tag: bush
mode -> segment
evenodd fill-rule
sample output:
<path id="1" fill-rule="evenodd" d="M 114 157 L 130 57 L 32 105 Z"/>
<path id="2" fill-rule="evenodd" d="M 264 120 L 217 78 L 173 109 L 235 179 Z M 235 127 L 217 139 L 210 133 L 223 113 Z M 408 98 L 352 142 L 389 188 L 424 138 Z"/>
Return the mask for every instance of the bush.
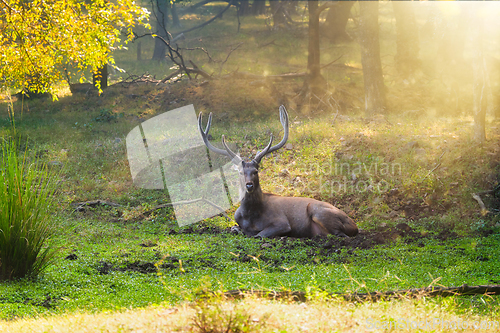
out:
<path id="1" fill-rule="evenodd" d="M 1 148 L 0 163 L 0 280 L 9 280 L 25 277 L 34 278 L 48 266 L 54 257 L 55 251 L 47 242 L 53 231 L 52 224 L 49 219 L 55 187 L 53 181 L 55 177 L 48 171 L 47 166 L 36 163 L 28 163 L 26 154 L 18 154 L 16 143 L 3 140 L 0 144 Z"/>

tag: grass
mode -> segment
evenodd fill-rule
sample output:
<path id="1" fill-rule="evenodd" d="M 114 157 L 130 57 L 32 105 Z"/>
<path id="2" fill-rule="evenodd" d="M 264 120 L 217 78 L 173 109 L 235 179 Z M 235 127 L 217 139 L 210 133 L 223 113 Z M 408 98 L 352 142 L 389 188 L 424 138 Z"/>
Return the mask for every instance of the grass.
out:
<path id="1" fill-rule="evenodd" d="M 28 161 L 23 153 L 18 153 L 18 146 L 16 142 L 3 139 L 0 145 L 2 153 L 0 157 L 0 176 L 2 180 L 0 184 L 0 280 L 11 280 L 21 278 L 35 278 L 47 268 L 55 254 L 55 249 L 47 243 L 54 231 L 53 224 L 48 220 L 51 212 L 55 187 L 55 176 L 47 170 L 47 166 Z"/>
<path id="2" fill-rule="evenodd" d="M 384 329 L 395 331 L 401 329 L 415 330 L 419 328 L 425 331 L 441 332 L 458 331 L 493 331 L 499 326 L 498 311 L 490 305 L 486 306 L 491 312 L 487 315 L 471 315 L 465 308 L 470 307 L 470 301 L 458 298 L 407 300 L 371 303 L 347 303 L 341 300 L 317 301 L 305 303 L 283 302 L 250 298 L 240 302 L 231 302 L 224 300 L 217 301 L 210 309 L 197 307 L 196 304 L 183 304 L 175 307 L 155 306 L 131 310 L 124 310 L 112 313 L 88 314 L 72 314 L 55 318 L 51 317 L 36 320 L 26 319 L 7 324 L 5 328 L 10 332 L 69 331 L 73 332 L 106 331 L 116 332 L 123 331 L 193 332 L 210 332 L 214 324 L 227 323 L 229 318 L 233 318 L 232 332 L 301 332 L 305 331 L 324 332 L 348 331 L 363 332 Z M 200 317 L 204 316 L 214 320 L 200 324 Z M 462 307 L 463 312 L 453 313 Z"/>
<path id="3" fill-rule="evenodd" d="M 361 104 L 354 96 L 362 96 L 362 78 L 359 71 L 328 68 L 323 71 L 342 106 L 338 115 L 312 103 L 307 113 L 290 106 L 290 148 L 265 158 L 260 172 L 264 190 L 278 194 L 313 197 L 333 203 L 354 218 L 362 230 L 374 233 L 404 222 L 422 237 L 412 241 L 400 237 L 388 243 L 365 247 L 327 246 L 334 238 L 317 241 L 303 240 L 258 240 L 220 231 L 235 224 L 217 216 L 180 229 L 170 207 L 146 216 L 140 214 L 146 209 L 169 201 L 168 192 L 134 188 L 128 166 L 125 138 L 129 131 L 145 120 L 182 105 L 194 104 L 197 111 L 214 112 L 212 135 L 218 143 L 222 134 L 239 146 L 242 156 L 249 157 L 266 144 L 271 132 L 279 137 L 278 101 L 283 97 L 291 101 L 301 86 L 300 81 L 274 83 L 282 93 L 278 97 L 269 86 L 250 85 L 248 81 L 216 80 L 204 85 L 183 80 L 168 86 L 141 85 L 123 88 L 111 87 L 101 96 L 61 95 L 58 102 L 41 100 L 14 102 L 17 135 L 29 138 L 27 156 L 47 163 L 54 170 L 60 170 L 53 224 L 56 230 L 49 244 L 60 249 L 51 265 L 35 281 L 24 279 L 0 283 L 0 331 L 82 331 L 195 330 L 208 316 L 220 323 L 230 319 L 259 331 L 365 331 L 370 323 L 402 318 L 417 321 L 437 316 L 444 320 L 499 320 L 497 296 L 458 297 L 371 303 L 348 303 L 337 299 L 322 303 L 324 292 L 346 292 L 403 289 L 433 285 L 498 284 L 499 264 L 498 199 L 482 196 L 490 212 L 484 215 L 470 194 L 490 189 L 498 183 L 498 119 L 487 118 L 487 142 L 480 147 L 471 141 L 471 113 L 449 114 L 455 100 L 437 105 L 434 98 L 424 99 L 417 95 L 434 91 L 437 97 L 445 89 L 436 82 L 423 80 L 408 90 L 390 77 L 393 70 L 385 56 L 391 112 L 385 116 L 366 120 L 360 110 Z M 230 45 L 245 42 L 225 63 L 223 73 L 236 70 L 275 74 L 305 70 L 306 55 L 300 51 L 307 41 L 304 29 L 281 32 L 264 30 L 264 17 L 244 18 L 240 35 L 236 33 L 232 11 L 212 27 L 200 31 L 186 41 L 187 46 L 201 45 L 210 49 L 216 59 L 224 59 Z M 305 290 L 312 294 L 307 304 L 249 299 L 239 302 L 219 300 L 208 308 L 195 302 L 199 292 L 236 289 Z M 159 77 L 168 74 L 169 63 L 135 62 L 134 44 L 128 53 L 119 50 L 116 61 L 131 74 L 140 74 L 148 70 Z M 333 46 L 323 41 L 322 64 L 343 55 L 342 62 L 360 67 L 357 43 Z M 97 207 L 75 212 L 73 203 L 98 199 L 120 203 L 123 207 Z M 392 21 L 383 19 L 381 23 L 385 29 L 383 53 L 389 54 L 394 50 Z M 189 53 L 189 57 L 210 72 L 219 70 L 220 64 L 207 62 L 203 54 Z M 0 114 L 0 136 L 13 136 L 7 112 Z M 279 47 L 257 48 L 257 44 L 275 39 Z M 152 41 L 143 40 L 144 57 L 151 52 Z M 190 16 L 186 28 L 202 20 L 198 17 Z M 442 239 L 442 230 L 452 235 Z M 235 206 L 227 212 L 233 217 Z"/>

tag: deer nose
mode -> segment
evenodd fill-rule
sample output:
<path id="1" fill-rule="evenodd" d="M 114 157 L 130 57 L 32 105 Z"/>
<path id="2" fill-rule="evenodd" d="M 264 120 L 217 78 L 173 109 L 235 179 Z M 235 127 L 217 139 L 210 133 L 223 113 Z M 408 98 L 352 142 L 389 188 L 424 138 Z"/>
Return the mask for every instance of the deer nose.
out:
<path id="1" fill-rule="evenodd" d="M 247 183 L 246 184 L 246 189 L 248 193 L 252 193 L 254 189 L 254 187 L 253 183 L 249 182 Z"/>

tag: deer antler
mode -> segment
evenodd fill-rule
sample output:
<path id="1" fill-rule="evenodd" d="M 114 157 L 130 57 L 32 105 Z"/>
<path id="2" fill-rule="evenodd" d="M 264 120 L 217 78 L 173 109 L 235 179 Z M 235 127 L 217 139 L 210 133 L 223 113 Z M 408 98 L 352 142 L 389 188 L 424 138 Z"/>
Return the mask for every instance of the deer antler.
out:
<path id="1" fill-rule="evenodd" d="M 237 164 L 241 163 L 242 159 L 238 155 L 231 151 L 227 145 L 226 146 L 224 135 L 222 135 L 222 142 L 225 149 L 221 149 L 214 146 L 209 142 L 208 137 L 208 133 L 210 129 L 212 118 L 212 113 L 209 114 L 209 116 L 206 128 L 203 131 L 202 122 L 202 113 L 200 112 L 198 119 L 198 127 L 203 140 L 208 149 L 216 153 L 230 157 L 233 161 L 233 163 Z"/>
<path id="2" fill-rule="evenodd" d="M 233 163 L 238 164 L 242 162 L 241 157 L 234 153 L 226 144 L 224 135 L 222 135 L 222 143 L 225 149 L 221 149 L 214 146 L 209 142 L 208 137 L 208 133 L 210 129 L 212 118 L 212 113 L 210 113 L 207 124 L 205 130 L 203 130 L 202 123 L 202 113 L 200 113 L 198 119 L 198 127 L 203 140 L 208 149 L 216 153 L 224 155 L 230 157 L 233 161 Z M 262 158 L 266 155 L 279 149 L 283 147 L 287 141 L 289 132 L 288 115 L 285 108 L 282 104 L 279 108 L 280 121 L 284 129 L 284 135 L 281 141 L 276 145 L 271 147 L 273 140 L 273 136 L 272 134 L 268 145 L 262 151 L 258 152 L 254 159 L 254 160 L 258 165 Z"/>
<path id="3" fill-rule="evenodd" d="M 256 157 L 254 159 L 255 162 L 260 163 L 261 159 L 266 155 L 279 149 L 283 147 L 287 141 L 289 132 L 288 115 L 286 109 L 282 104 L 279 108 L 280 120 L 281 123 L 284 129 L 284 135 L 282 140 L 276 145 L 271 147 L 271 146 L 273 139 L 273 137 L 271 133 L 271 138 L 269 143 L 267 147 L 263 150 L 257 153 Z"/>

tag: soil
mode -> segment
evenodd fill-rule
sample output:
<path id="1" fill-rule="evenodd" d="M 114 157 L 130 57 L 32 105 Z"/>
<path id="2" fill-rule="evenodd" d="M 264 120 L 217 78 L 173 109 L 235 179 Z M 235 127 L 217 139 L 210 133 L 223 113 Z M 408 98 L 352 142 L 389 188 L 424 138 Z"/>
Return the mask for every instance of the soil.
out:
<path id="1" fill-rule="evenodd" d="M 454 232 L 445 229 L 432 233 L 422 233 L 414 231 L 407 223 L 401 223 L 393 227 L 381 227 L 371 230 L 363 230 L 355 237 L 334 237 L 320 236 L 310 239 L 299 239 L 287 237 L 282 237 L 272 240 L 262 239 L 261 249 L 274 248 L 280 251 L 293 249 L 299 247 L 307 247 L 311 253 L 310 260 L 317 263 L 332 260 L 330 254 L 343 254 L 335 261 L 348 262 L 353 254 L 353 249 L 370 249 L 377 245 L 388 244 L 398 240 L 408 243 L 414 243 L 418 246 L 424 246 L 423 239 L 436 239 L 443 242 L 449 239 L 461 237 Z M 99 261 L 95 268 L 99 274 L 108 274 L 112 271 L 131 272 L 137 272 L 145 274 L 158 272 L 155 262 L 139 261 L 128 262 L 115 265 L 105 261 Z M 196 228 L 191 226 L 178 230 L 171 229 L 167 234 L 238 234 L 233 228 L 221 228 L 210 226 Z M 192 264 L 210 267 L 219 270 L 223 269 L 217 262 L 217 258 L 211 256 L 203 258 L 188 258 L 184 262 L 187 268 Z M 162 269 L 173 269 L 177 270 L 181 268 L 178 257 L 166 257 L 161 260 L 158 267 Z M 284 263 L 279 259 L 267 257 L 265 253 L 259 255 L 258 259 L 266 263 L 271 268 L 279 269 Z M 241 263 L 253 261 L 252 256 L 246 255 L 245 249 L 241 247 L 239 255 L 232 259 Z M 65 259 L 70 260 L 76 259 L 70 255 Z M 145 246 L 141 242 L 138 246 Z M 316 254 L 320 248 L 320 255 Z M 151 244 L 150 246 L 156 246 L 156 244 Z"/>

